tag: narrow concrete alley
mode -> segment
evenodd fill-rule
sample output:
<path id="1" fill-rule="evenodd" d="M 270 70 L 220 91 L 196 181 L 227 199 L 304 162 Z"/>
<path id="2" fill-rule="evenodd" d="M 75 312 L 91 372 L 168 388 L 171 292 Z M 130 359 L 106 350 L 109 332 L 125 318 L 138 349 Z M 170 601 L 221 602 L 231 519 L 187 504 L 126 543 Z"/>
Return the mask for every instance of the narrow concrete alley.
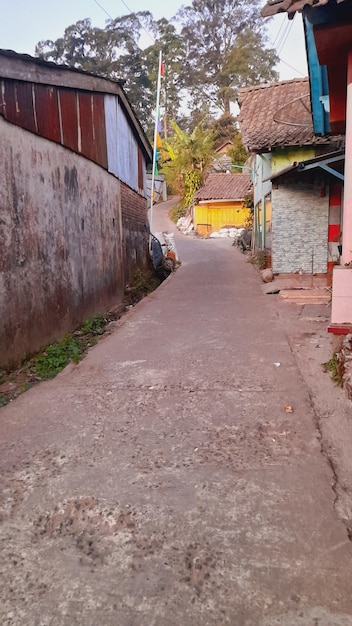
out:
<path id="1" fill-rule="evenodd" d="M 177 235 L 177 247 L 183 264 L 162 286 L 127 313 L 112 334 L 99 342 L 77 366 L 71 365 L 52 381 L 40 384 L 0 410 L 1 434 L 0 464 L 2 481 L 0 538 L 1 542 L 0 623 L 9 626 L 352 626 L 352 544 L 335 508 L 334 471 L 322 451 L 315 410 L 272 298 L 262 294 L 258 272 L 228 239 L 203 240 Z M 167 203 L 155 208 L 155 229 L 168 228 Z"/>

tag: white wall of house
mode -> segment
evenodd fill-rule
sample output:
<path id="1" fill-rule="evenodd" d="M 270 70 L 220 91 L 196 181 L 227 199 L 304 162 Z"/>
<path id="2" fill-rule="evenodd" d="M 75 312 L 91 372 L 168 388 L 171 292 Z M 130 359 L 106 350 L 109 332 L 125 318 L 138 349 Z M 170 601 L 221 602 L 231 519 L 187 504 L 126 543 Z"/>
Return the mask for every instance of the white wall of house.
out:
<path id="1" fill-rule="evenodd" d="M 254 188 L 254 203 L 256 204 L 266 196 L 271 190 L 271 181 L 269 180 L 263 182 L 263 180 L 269 177 L 271 173 L 271 153 L 267 153 L 263 154 L 257 155 L 256 154 L 253 168 L 255 173 Z"/>
<path id="2" fill-rule="evenodd" d="M 274 273 L 286 273 L 301 272 L 310 274 L 327 273 L 328 244 L 329 194 L 322 194 L 321 179 L 310 177 L 312 178 L 280 179 L 277 189 L 273 188 L 272 195 L 273 208 L 272 223 L 272 267 Z"/>
<path id="3" fill-rule="evenodd" d="M 265 215 L 263 215 L 262 226 L 256 222 L 257 208 L 260 203 L 263 211 L 265 210 L 265 199 L 271 191 L 272 185 L 271 180 L 264 180 L 269 177 L 271 173 L 271 160 L 272 156 L 271 153 L 256 154 L 252 166 L 254 173 L 254 214 L 255 218 L 254 229 L 256 244 L 260 249 L 264 249 L 266 245 L 265 236 L 265 228 L 262 228 L 266 221 Z"/>

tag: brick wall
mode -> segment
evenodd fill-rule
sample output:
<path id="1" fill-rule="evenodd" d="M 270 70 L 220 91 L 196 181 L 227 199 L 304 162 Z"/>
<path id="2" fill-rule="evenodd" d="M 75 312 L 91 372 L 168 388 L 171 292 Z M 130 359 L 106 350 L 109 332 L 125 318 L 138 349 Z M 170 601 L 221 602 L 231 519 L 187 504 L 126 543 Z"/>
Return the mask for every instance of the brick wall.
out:
<path id="1" fill-rule="evenodd" d="M 305 273 L 327 273 L 328 243 L 328 216 L 329 206 L 328 189 L 326 189 L 326 196 L 322 197 L 321 177 L 307 173 L 294 179 L 279 180 L 278 189 L 272 189 L 272 267 L 274 273 L 292 273 L 301 271 Z"/>
<path id="2" fill-rule="evenodd" d="M 150 262 L 148 251 L 148 246 L 149 234 L 147 212 L 147 202 L 145 198 L 137 194 L 129 187 L 121 182 L 121 208 L 122 220 L 124 267 L 124 276 L 126 283 L 132 283 L 136 268 L 145 269 Z"/>

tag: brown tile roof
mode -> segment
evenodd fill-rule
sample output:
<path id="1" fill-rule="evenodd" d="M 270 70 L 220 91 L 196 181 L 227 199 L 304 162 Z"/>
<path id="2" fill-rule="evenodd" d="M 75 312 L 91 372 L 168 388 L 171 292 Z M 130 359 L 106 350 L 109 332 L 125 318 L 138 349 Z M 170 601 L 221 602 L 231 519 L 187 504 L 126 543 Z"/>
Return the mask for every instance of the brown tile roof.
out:
<path id="1" fill-rule="evenodd" d="M 203 187 L 195 194 L 194 198 L 199 201 L 210 200 L 242 200 L 250 192 L 252 185 L 250 174 L 211 173 L 207 178 Z"/>
<path id="2" fill-rule="evenodd" d="M 307 5 L 311 6 L 314 8 L 327 4 L 330 0 L 269 0 L 264 6 L 261 11 L 261 16 L 266 17 L 271 16 L 282 12 L 286 12 L 290 15 L 292 15 L 297 11 L 301 11 Z M 345 0 L 337 0 L 338 3 Z"/>
<path id="3" fill-rule="evenodd" d="M 308 78 L 304 78 L 267 84 L 262 84 L 240 89 L 238 101 L 240 108 L 239 120 L 243 142 L 247 149 L 252 152 L 259 151 L 275 146 L 308 145 L 317 142 L 314 137 L 311 113 L 309 83 Z"/>

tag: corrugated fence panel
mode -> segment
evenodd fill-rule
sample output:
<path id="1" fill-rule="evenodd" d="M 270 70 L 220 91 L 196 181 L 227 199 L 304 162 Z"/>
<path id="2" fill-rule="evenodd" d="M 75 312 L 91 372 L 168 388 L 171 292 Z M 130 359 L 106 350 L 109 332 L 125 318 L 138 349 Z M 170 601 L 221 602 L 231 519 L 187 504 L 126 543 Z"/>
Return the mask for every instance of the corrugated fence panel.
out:
<path id="1" fill-rule="evenodd" d="M 119 178 L 133 189 L 141 193 L 145 192 L 146 183 L 145 172 L 145 160 L 117 96 L 85 92 L 69 89 L 4 79 L 1 83 L 1 101 L 0 112 L 8 121 L 49 140 L 59 143 L 97 163 Z"/>
<path id="2" fill-rule="evenodd" d="M 131 128 L 129 125 L 124 112 L 120 104 L 118 104 L 117 113 L 117 119 L 119 143 L 118 148 L 120 179 L 127 184 L 134 190 L 138 191 L 138 145 Z"/>
<path id="3" fill-rule="evenodd" d="M 32 84 L 30 83 L 8 80 L 4 80 L 4 117 L 10 122 L 32 132 L 36 132 L 36 127 L 33 103 Z"/>
<path id="4" fill-rule="evenodd" d="M 94 160 L 94 142 L 93 109 L 92 95 L 90 93 L 78 92 L 79 114 L 79 121 L 81 136 L 81 148 L 80 152 L 89 159 Z"/>
<path id="5" fill-rule="evenodd" d="M 78 92 L 79 116 L 81 143 L 81 154 L 107 169 L 107 158 L 106 135 L 105 123 L 104 102 L 104 96 L 101 94 L 93 94 L 86 92 Z"/>
<path id="6" fill-rule="evenodd" d="M 99 164 L 106 169 L 108 168 L 106 137 L 105 115 L 104 108 L 104 96 L 101 94 L 93 94 L 93 113 L 94 135 L 94 141 L 95 155 L 94 160 Z"/>
<path id="7" fill-rule="evenodd" d="M 58 91 L 56 87 L 35 84 L 34 86 L 35 104 L 38 134 L 43 137 L 58 143 L 61 143 L 60 123 L 58 101 Z"/>
<path id="8" fill-rule="evenodd" d="M 145 170 L 143 157 L 142 152 L 140 148 L 138 148 L 138 185 L 140 193 L 143 193 L 144 191 L 145 180 L 144 179 L 144 170 Z"/>
<path id="9" fill-rule="evenodd" d="M 108 171 L 118 177 L 120 173 L 119 170 L 118 141 L 117 111 L 117 106 L 116 97 L 109 95 L 105 95 L 104 100 L 105 115 L 106 135 L 108 166 Z"/>
<path id="10" fill-rule="evenodd" d="M 60 89 L 59 96 L 60 110 L 62 130 L 62 142 L 64 146 L 70 148 L 76 152 L 79 152 L 78 139 L 78 127 L 77 104 L 76 92 L 68 89 Z"/>

